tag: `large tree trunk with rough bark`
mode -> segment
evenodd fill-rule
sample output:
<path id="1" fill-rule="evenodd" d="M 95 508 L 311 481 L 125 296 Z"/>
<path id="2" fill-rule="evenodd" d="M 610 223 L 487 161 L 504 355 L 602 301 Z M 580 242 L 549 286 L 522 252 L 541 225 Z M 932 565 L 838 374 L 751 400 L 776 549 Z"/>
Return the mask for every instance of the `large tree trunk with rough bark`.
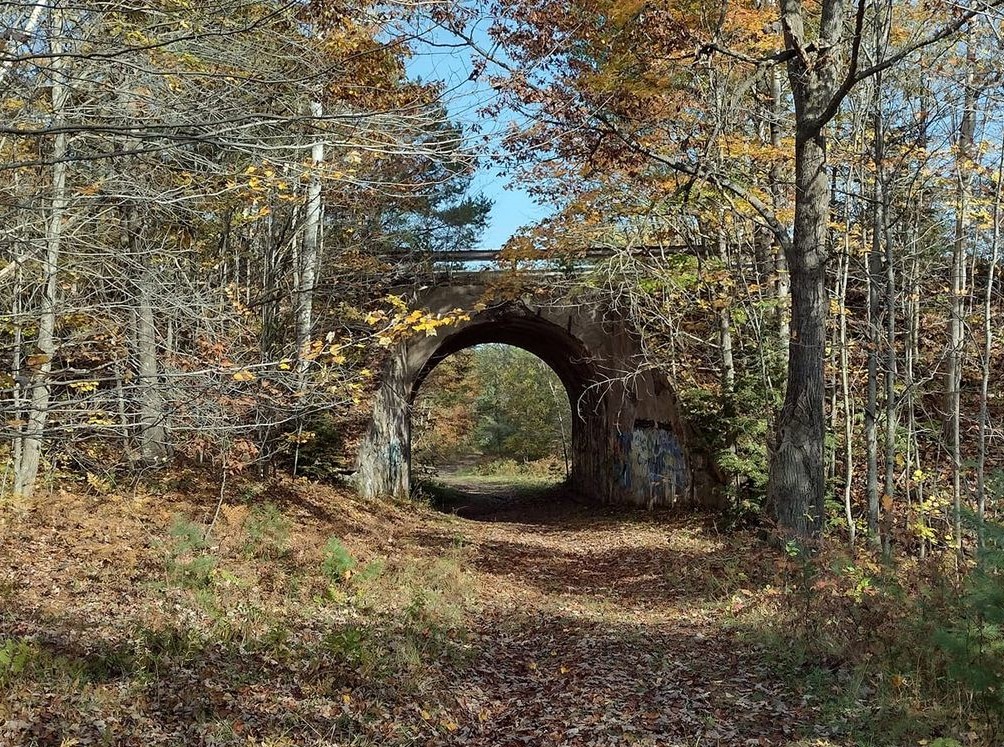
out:
<path id="1" fill-rule="evenodd" d="M 796 144 L 795 182 L 796 192 L 794 235 L 786 256 L 791 284 L 791 335 L 785 400 L 779 417 L 769 474 L 768 501 L 772 514 L 779 524 L 801 535 L 815 534 L 821 529 L 824 516 L 824 435 L 825 431 L 824 388 L 825 329 L 828 300 L 825 282 L 826 231 L 830 204 L 830 187 L 826 164 L 824 143 L 821 137 L 800 138 Z"/>

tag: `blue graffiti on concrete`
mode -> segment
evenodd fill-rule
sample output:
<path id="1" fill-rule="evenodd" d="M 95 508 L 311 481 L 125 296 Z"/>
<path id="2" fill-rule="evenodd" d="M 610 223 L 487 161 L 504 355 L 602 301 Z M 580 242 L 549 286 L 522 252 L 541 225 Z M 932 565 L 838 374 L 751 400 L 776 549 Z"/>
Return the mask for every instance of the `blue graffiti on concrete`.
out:
<path id="1" fill-rule="evenodd" d="M 646 421 L 637 421 L 632 432 L 618 434 L 615 458 L 615 479 L 620 489 L 634 493 L 636 499 L 650 504 L 668 505 L 685 496 L 689 482 L 689 475 L 685 454 L 674 432 L 666 426 Z"/>

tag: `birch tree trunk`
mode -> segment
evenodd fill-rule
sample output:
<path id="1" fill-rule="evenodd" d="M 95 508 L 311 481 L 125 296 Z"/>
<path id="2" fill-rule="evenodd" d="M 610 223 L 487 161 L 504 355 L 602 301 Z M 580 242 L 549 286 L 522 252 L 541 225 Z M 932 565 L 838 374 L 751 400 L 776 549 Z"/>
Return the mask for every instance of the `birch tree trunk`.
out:
<path id="1" fill-rule="evenodd" d="M 34 32 L 40 22 L 47 4 L 39 0 L 34 5 L 20 33 L 25 37 L 30 37 Z M 0 85 L 4 82 L 13 66 L 15 57 L 6 55 L 7 51 L 6 44 L 3 50 L 5 59 L 0 64 Z"/>
<path id="2" fill-rule="evenodd" d="M 880 509 L 878 487 L 878 445 L 877 426 L 878 404 L 879 311 L 880 303 L 879 284 L 881 276 L 881 246 L 879 226 L 883 219 L 879 194 L 880 188 L 876 179 L 873 201 L 872 243 L 867 256 L 867 397 L 864 415 L 867 473 L 868 519 L 868 535 L 873 544 L 879 544 L 879 517 Z"/>
<path id="3" fill-rule="evenodd" d="M 790 282 L 784 250 L 779 244 L 775 249 L 774 260 L 776 279 L 774 291 L 777 306 L 776 317 L 778 339 L 783 362 L 787 361 L 790 338 Z M 772 119 L 770 130 L 771 145 L 779 151 L 783 142 L 780 124 L 783 110 L 780 72 L 775 66 L 771 72 L 771 95 Z M 781 212 L 783 199 L 782 195 L 780 166 L 776 163 L 772 166 L 770 174 L 772 202 L 775 212 Z"/>
<path id="4" fill-rule="evenodd" d="M 961 492 L 960 396 L 964 325 L 964 299 L 966 280 L 966 247 L 968 224 L 968 175 L 975 131 L 975 92 L 973 72 L 976 52 L 970 47 L 967 54 L 967 65 L 963 111 L 958 135 L 956 220 L 951 273 L 950 316 L 948 326 L 948 352 L 945 379 L 946 433 L 952 466 L 952 520 L 954 540 L 958 551 L 962 552 L 962 530 L 961 519 L 962 505 Z"/>
<path id="5" fill-rule="evenodd" d="M 894 247 L 889 235 L 889 223 L 884 219 L 881 227 L 885 246 L 885 278 L 884 299 L 886 363 L 884 385 L 885 424 L 884 439 L 884 489 L 880 511 L 880 531 L 883 550 L 887 553 L 891 550 L 891 532 L 892 510 L 895 497 L 895 462 L 896 436 L 899 420 L 899 414 L 895 389 L 898 367 L 896 339 L 897 330 L 896 321 L 896 271 Z M 883 216 L 888 216 L 889 208 L 887 192 L 883 189 Z"/>
<path id="6" fill-rule="evenodd" d="M 878 364 L 880 355 L 882 318 L 885 312 L 880 291 L 882 282 L 886 215 L 885 204 L 886 198 L 885 177 L 883 165 L 884 125 L 881 98 L 882 73 L 873 79 L 872 114 L 872 162 L 874 177 L 872 192 L 872 241 L 867 257 L 868 312 L 867 325 L 868 342 L 867 365 L 868 380 L 865 416 L 868 510 L 868 532 L 870 541 L 875 545 L 881 544 L 880 520 L 881 516 L 878 469 Z M 877 62 L 882 59 L 880 25 L 876 18 L 875 39 L 875 54 Z"/>
<path id="7" fill-rule="evenodd" d="M 298 370 L 301 380 L 301 387 L 305 385 L 304 377 L 307 367 L 312 328 L 312 316 L 313 298 L 317 280 L 322 216 L 322 179 L 319 171 L 324 159 L 324 142 L 319 133 L 312 149 L 312 167 L 311 178 L 307 192 L 299 275 L 296 324 L 299 359 Z M 323 114 L 322 103 L 314 101 L 310 105 L 311 116 L 317 121 Z"/>
<path id="8" fill-rule="evenodd" d="M 1000 229 L 1002 194 L 1002 181 L 1004 181 L 1004 137 L 1002 137 L 994 199 L 992 218 L 992 236 L 983 304 L 983 343 L 979 408 L 978 452 L 977 461 L 977 508 L 980 527 L 980 539 L 982 544 L 983 536 L 982 526 L 986 517 L 986 478 L 987 440 L 989 420 L 988 409 L 990 376 L 994 339 L 993 316 L 993 296 L 997 262 L 999 258 Z"/>
<path id="9" fill-rule="evenodd" d="M 732 321 L 730 305 L 722 303 L 718 313 L 719 339 L 722 361 L 722 384 L 723 396 L 731 398 L 735 389 L 735 366 L 733 350 Z M 727 241 L 724 225 L 719 225 L 717 232 L 717 253 L 723 269 L 728 267 L 728 258 Z M 720 221 L 724 222 L 724 214 L 719 216 Z"/>
<path id="10" fill-rule="evenodd" d="M 67 60 L 64 56 L 62 11 L 54 8 L 51 12 L 51 84 L 52 126 L 56 131 L 53 139 L 52 160 L 52 196 L 46 234 L 46 250 L 42 265 L 42 289 L 39 314 L 39 323 L 35 354 L 28 359 L 36 361 L 30 383 L 27 405 L 27 417 L 20 460 L 14 482 L 15 496 L 30 497 L 34 490 L 40 463 L 44 434 L 48 417 L 52 364 L 55 348 L 54 336 L 58 301 L 58 274 L 64 217 L 67 206 L 67 134 L 62 129 L 66 124 L 66 109 L 69 92 L 66 77 Z"/>
<path id="11" fill-rule="evenodd" d="M 851 210 L 849 205 L 845 212 L 844 234 L 838 276 L 837 311 L 839 315 L 838 325 L 839 363 L 844 439 L 844 465 L 843 480 L 844 486 L 843 497 L 845 517 L 848 525 L 848 541 L 852 548 L 856 543 L 856 528 L 852 503 L 853 471 L 853 406 L 851 398 L 849 364 L 847 310 L 846 306 L 850 261 L 850 222 Z M 848 174 L 847 183 L 851 183 L 851 178 Z"/>

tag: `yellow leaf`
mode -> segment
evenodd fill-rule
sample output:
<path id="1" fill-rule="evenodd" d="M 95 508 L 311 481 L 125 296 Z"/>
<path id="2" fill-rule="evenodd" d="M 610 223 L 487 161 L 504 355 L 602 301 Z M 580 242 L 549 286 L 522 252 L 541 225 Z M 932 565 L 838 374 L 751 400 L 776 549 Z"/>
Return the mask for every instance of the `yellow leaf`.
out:
<path id="1" fill-rule="evenodd" d="M 242 382 L 251 381 L 255 380 L 256 376 L 251 371 L 245 370 L 235 372 L 232 376 L 233 380 Z"/>

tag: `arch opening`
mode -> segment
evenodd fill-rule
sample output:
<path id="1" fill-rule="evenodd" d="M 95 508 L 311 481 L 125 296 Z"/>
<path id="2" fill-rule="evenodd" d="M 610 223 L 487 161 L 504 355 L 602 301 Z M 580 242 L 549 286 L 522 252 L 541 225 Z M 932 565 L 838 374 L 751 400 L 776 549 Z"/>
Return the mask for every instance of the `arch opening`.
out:
<path id="1" fill-rule="evenodd" d="M 472 516 L 555 496 L 570 477 L 574 421 L 566 384 L 546 362 L 523 348 L 506 344 L 483 343 L 461 349 L 445 357 L 436 357 L 426 376 L 416 381 L 410 406 L 412 481 L 444 508 Z"/>
<path id="2" fill-rule="evenodd" d="M 564 386 L 570 402 L 577 403 L 581 401 L 596 378 L 589 352 L 581 342 L 565 330 L 550 322 L 533 316 L 527 317 L 507 317 L 475 321 L 445 338 L 416 373 L 411 389 L 409 403 L 413 401 L 429 373 L 442 361 L 460 350 L 488 344 L 506 345 L 524 350 L 538 358 L 552 370 Z"/>

